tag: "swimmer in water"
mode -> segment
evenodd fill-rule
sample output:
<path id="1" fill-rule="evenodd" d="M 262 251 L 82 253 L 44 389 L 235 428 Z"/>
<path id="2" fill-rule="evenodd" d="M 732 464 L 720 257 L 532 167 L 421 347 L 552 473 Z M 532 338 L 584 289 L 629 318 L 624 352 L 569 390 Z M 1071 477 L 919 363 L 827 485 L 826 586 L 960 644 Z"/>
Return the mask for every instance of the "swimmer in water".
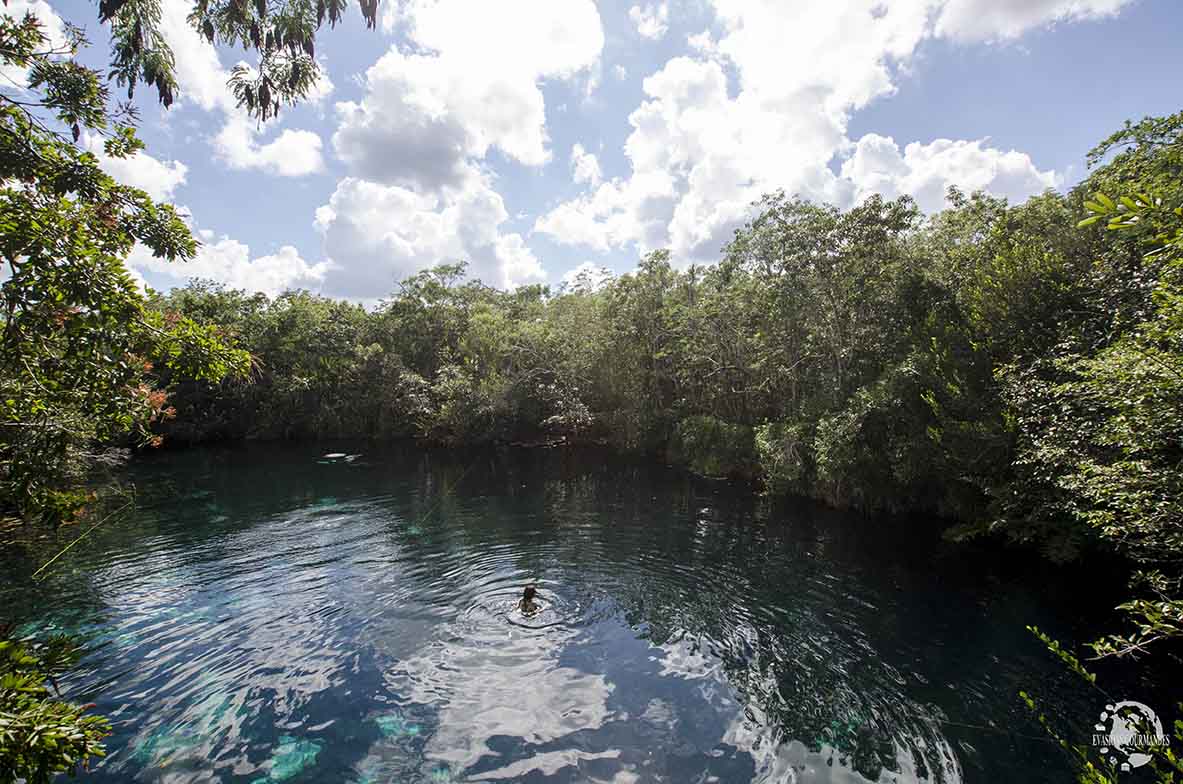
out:
<path id="1" fill-rule="evenodd" d="M 518 604 L 518 609 L 524 614 L 528 616 L 536 613 L 541 609 L 535 600 L 536 593 L 536 589 L 534 585 L 528 585 L 525 588 L 521 599 Z"/>

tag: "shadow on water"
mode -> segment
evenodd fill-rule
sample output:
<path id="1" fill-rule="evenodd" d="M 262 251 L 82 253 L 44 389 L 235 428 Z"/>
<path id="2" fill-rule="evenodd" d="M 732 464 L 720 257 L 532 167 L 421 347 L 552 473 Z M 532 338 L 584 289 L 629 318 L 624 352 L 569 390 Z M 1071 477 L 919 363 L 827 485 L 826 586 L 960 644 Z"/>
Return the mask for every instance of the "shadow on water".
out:
<path id="1" fill-rule="evenodd" d="M 927 520 L 869 520 L 802 503 L 771 507 L 741 488 L 595 452 L 494 450 L 459 454 L 406 448 L 327 444 L 247 446 L 159 455 L 135 467 L 141 505 L 130 518 L 98 530 L 35 585 L 30 573 L 56 542 L 7 544 L 0 557 L 7 575 L 0 597 L 27 633 L 50 629 L 83 634 L 90 651 L 68 688 L 98 703 L 115 725 L 109 756 L 90 777 L 96 781 L 301 781 L 748 782 L 1040 782 L 1067 778 L 1062 758 L 1022 706 L 1017 691 L 1039 689 L 1050 710 L 1086 736 L 1102 700 L 1064 673 L 1024 628 L 1035 623 L 1068 642 L 1089 639 L 1100 623 L 1085 608 L 1111 604 L 1105 588 L 1054 574 L 1035 558 L 942 545 Z M 514 609 L 523 583 L 538 581 L 543 610 L 527 619 Z M 322 459 L 329 452 L 364 453 L 359 459 Z"/>

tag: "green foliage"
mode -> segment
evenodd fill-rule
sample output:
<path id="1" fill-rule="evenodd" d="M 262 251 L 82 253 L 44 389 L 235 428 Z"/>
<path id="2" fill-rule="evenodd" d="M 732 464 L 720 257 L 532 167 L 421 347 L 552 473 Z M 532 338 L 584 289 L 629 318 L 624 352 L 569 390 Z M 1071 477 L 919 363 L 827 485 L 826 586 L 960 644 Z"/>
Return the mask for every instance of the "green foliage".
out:
<path id="1" fill-rule="evenodd" d="M 915 367 L 906 363 L 891 369 L 874 382 L 857 390 L 842 409 L 824 417 L 817 423 L 814 444 L 817 494 L 832 505 L 866 508 L 891 507 L 905 504 L 910 483 L 923 474 L 927 450 L 914 448 L 924 443 L 916 436 L 921 423 L 915 421 L 914 412 L 903 410 L 910 401 L 917 409 L 922 409 L 923 401 L 914 386 L 917 380 Z"/>
<path id="2" fill-rule="evenodd" d="M 500 379 L 491 375 L 480 379 L 459 365 L 446 365 L 439 370 L 429 392 L 433 405 L 419 423 L 419 432 L 430 440 L 449 445 L 490 441 L 494 433 L 493 428 L 498 425 L 496 410 L 501 384 Z"/>
<path id="3" fill-rule="evenodd" d="M 90 758 L 104 756 L 102 740 L 111 731 L 106 719 L 85 713 L 88 707 L 67 703 L 56 696 L 56 679 L 71 667 L 77 658 L 77 651 L 66 637 L 53 637 L 37 645 L 1 636 L 0 641 L 0 781 L 24 780 L 32 784 L 48 784 L 59 773 L 68 772 L 72 774 L 89 763 Z"/>
<path id="4" fill-rule="evenodd" d="M 348 4 L 343 0 L 199 0 L 188 17 L 195 30 L 211 44 L 240 48 L 258 55 L 258 68 L 240 63 L 233 69 L 229 85 L 240 106 L 262 121 L 275 117 L 283 104 L 293 104 L 308 96 L 320 77 L 320 68 L 315 57 L 315 39 L 326 23 L 332 28 L 343 18 Z M 161 103 L 168 107 L 182 88 L 175 79 L 175 58 L 161 30 L 161 0 L 99 0 L 99 19 L 111 27 L 111 76 L 126 89 L 129 100 L 139 82 L 155 89 Z M 376 26 L 378 0 L 360 0 L 359 7 L 368 28 Z"/>
<path id="5" fill-rule="evenodd" d="M 1148 644 L 1183 637 L 1183 495 L 1179 469 L 1183 451 L 1183 202 L 1183 115 L 1131 125 L 1094 151 L 1095 161 L 1116 145 L 1127 145 L 1089 184 L 1122 188 L 1116 199 L 1098 190 L 1083 204 L 1090 216 L 1078 222 L 1083 229 L 1105 219 L 1107 232 L 1137 247 L 1146 297 L 1139 307 L 1115 309 L 1107 340 L 1095 347 L 1078 344 L 1056 352 L 1019 384 L 1022 437 L 1015 465 L 1025 467 L 1041 491 L 1027 495 L 1028 506 L 1041 518 L 1058 517 L 1061 531 L 1082 532 L 1134 562 L 1133 588 L 1143 595 L 1121 605 L 1136 625 L 1132 634 L 1110 636 L 1093 644 L 1099 656 L 1124 656 L 1143 652 Z"/>
<path id="6" fill-rule="evenodd" d="M 1063 648 L 1061 644 L 1034 626 L 1029 626 L 1028 628 L 1047 648 L 1051 653 L 1061 660 L 1065 666 L 1091 685 L 1096 685 L 1096 675 L 1085 668 L 1076 656 Z"/>
<path id="7" fill-rule="evenodd" d="M 670 446 L 670 458 L 676 462 L 686 465 L 695 472 L 705 476 L 717 477 L 738 476 L 752 476 L 755 470 L 756 458 L 753 429 L 747 426 L 729 423 L 709 416 L 700 415 L 686 418 L 679 422 Z"/>
<path id="8" fill-rule="evenodd" d="M 1124 774 L 1101 752 L 1098 744 L 1087 745 L 1070 742 L 1039 707 L 1034 697 L 1023 690 L 1018 695 L 1049 735 L 1065 753 L 1080 784 L 1115 784 L 1128 779 L 1128 774 Z M 1146 770 L 1150 777 L 1138 780 L 1151 780 L 1160 784 L 1175 784 L 1183 779 L 1183 762 L 1169 743 L 1165 745 L 1149 745 L 1136 748 L 1150 757 Z M 1109 699 L 1098 686 L 1096 675 L 1085 668 L 1076 656 L 1064 649 L 1060 643 L 1034 627 L 1027 628 L 1070 670 L 1095 689 L 1100 697 Z M 1183 720 L 1176 720 L 1169 731 L 1173 737 L 1174 744 L 1183 744 Z M 1137 733 L 1151 736 L 1155 734 L 1153 727 L 1137 727 Z M 1183 703 L 1175 707 L 1183 713 Z"/>
<path id="9" fill-rule="evenodd" d="M 0 507 L 57 521 L 68 519 L 90 497 L 75 488 L 85 472 L 101 461 L 100 446 L 121 442 L 143 445 L 152 442 L 151 423 L 171 415 L 165 390 L 152 387 L 148 372 L 154 364 L 197 377 L 219 377 L 241 366 L 246 356 L 226 348 L 212 333 L 183 318 L 166 321 L 145 312 L 143 301 L 122 262 L 137 242 L 161 258 L 182 259 L 192 257 L 196 244 L 172 206 L 154 203 L 143 191 L 119 184 L 101 170 L 95 157 L 73 145 L 82 131 L 113 134 L 106 144 L 108 155 L 127 156 L 142 146 L 131 127 L 112 119 L 107 110 L 107 91 L 98 74 L 71 59 L 85 41 L 76 29 L 66 50 L 52 51 L 36 20 L 0 16 L 0 54 L 5 64 L 28 68 L 30 95 L 18 102 L 0 95 L 0 257 L 5 275 L 0 290 Z M 69 139 L 55 129 L 69 128 Z"/>
<path id="10" fill-rule="evenodd" d="M 770 422 L 756 427 L 754 431 L 754 446 L 765 485 L 773 495 L 807 495 L 812 485 L 813 468 L 812 437 L 811 428 L 802 423 Z"/>
<path id="11" fill-rule="evenodd" d="M 1183 111 L 1175 114 L 1162 117 L 1148 117 L 1136 122 L 1128 121 L 1122 128 L 1098 144 L 1088 155 L 1088 165 L 1097 169 L 1087 182 L 1087 191 L 1094 194 L 1103 193 L 1122 201 L 1121 197 L 1130 197 L 1139 192 L 1149 191 L 1165 196 L 1170 192 L 1177 193 L 1183 180 L 1183 152 L 1179 145 L 1179 134 L 1183 124 Z"/>

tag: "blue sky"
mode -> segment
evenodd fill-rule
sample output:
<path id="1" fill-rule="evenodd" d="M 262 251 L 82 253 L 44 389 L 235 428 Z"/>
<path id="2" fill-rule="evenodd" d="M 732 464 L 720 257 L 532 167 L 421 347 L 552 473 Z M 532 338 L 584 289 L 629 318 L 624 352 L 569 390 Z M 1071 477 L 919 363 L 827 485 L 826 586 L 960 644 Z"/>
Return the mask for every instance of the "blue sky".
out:
<path id="1" fill-rule="evenodd" d="M 379 30 L 365 30 L 354 7 L 345 23 L 323 33 L 316 48 L 326 77 L 314 99 L 263 127 L 245 118 L 224 89 L 225 73 L 245 54 L 208 47 L 185 25 L 186 0 L 163 0 L 166 33 L 178 56 L 180 104 L 165 112 L 146 91 L 138 96 L 147 151 L 129 161 L 103 161 L 115 175 L 184 207 L 204 244 L 195 262 L 169 266 L 137 250 L 129 264 L 149 285 L 166 289 L 196 275 L 271 294 L 295 286 L 369 302 L 386 294 L 401 277 L 440 262 L 466 258 L 473 273 L 494 286 L 560 282 L 581 266 L 627 272 L 647 250 L 668 246 L 679 264 L 711 262 L 760 194 L 778 188 L 848 207 L 872 192 L 913 195 L 929 212 L 941 208 L 946 187 L 982 188 L 1015 200 L 1081 179 L 1086 150 L 1127 119 L 1178 111 L 1183 54 L 1175 44 L 1183 13 L 1178 0 L 666 0 L 612 3 L 583 0 L 383 0 Z M 52 25 L 55 16 L 88 26 L 100 63 L 107 43 L 92 2 L 10 0 L 9 13 L 30 7 Z"/>

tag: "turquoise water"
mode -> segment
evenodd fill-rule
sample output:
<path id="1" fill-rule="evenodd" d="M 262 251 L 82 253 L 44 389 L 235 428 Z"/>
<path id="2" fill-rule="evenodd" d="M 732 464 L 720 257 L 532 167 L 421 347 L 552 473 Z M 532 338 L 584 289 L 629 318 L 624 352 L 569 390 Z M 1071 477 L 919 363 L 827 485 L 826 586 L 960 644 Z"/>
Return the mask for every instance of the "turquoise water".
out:
<path id="1" fill-rule="evenodd" d="M 599 454 L 538 451 L 438 453 L 352 444 L 259 446 L 166 453 L 138 463 L 132 475 L 140 496 L 136 513 L 98 529 L 35 585 L 29 574 L 72 535 L 3 548 L 1 600 L 25 631 L 68 630 L 88 641 L 84 665 L 62 685 L 71 695 L 94 702 L 115 724 L 109 756 L 85 778 L 94 782 L 772 782 L 1038 782 L 1068 780 L 1064 761 L 1017 698 L 1018 689 L 1034 691 L 1085 738 L 1105 700 L 1065 674 L 1023 627 L 1035 623 L 1070 641 L 1084 639 L 1099 626 L 1077 607 L 1097 603 L 1096 592 L 1020 555 L 979 554 L 941 543 L 921 520 L 875 521 L 808 506 L 767 507 L 746 489 Z M 524 618 L 514 605 L 527 581 L 538 581 L 542 611 Z M 330 451 L 362 457 L 322 459 Z"/>

